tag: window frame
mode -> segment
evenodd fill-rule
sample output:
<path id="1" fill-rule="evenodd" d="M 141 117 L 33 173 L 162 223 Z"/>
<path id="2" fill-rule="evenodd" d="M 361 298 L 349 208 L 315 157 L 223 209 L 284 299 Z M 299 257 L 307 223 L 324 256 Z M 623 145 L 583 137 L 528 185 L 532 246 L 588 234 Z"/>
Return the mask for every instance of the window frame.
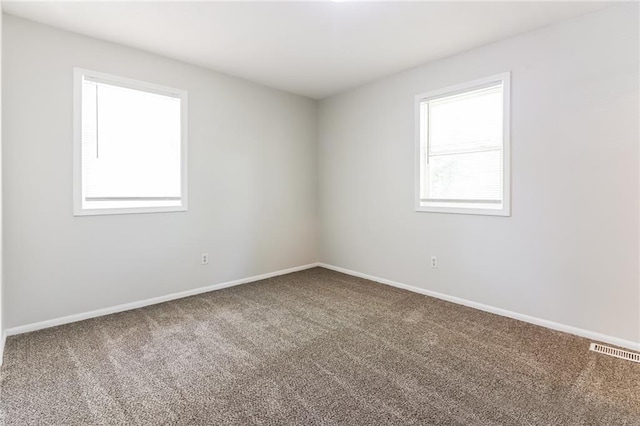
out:
<path id="1" fill-rule="evenodd" d="M 73 75 L 74 80 L 73 85 L 74 140 L 73 153 L 74 157 L 73 166 L 73 216 L 111 215 L 116 214 L 162 213 L 169 212 L 186 212 L 188 208 L 188 143 L 187 114 L 188 96 L 187 91 L 151 83 L 81 68 L 73 68 Z M 90 209 L 83 208 L 82 155 L 82 94 L 84 77 L 107 84 L 147 92 L 180 98 L 180 156 L 180 174 L 181 204 L 177 206 L 133 207 L 104 208 Z"/>
<path id="2" fill-rule="evenodd" d="M 415 211 L 420 212 L 505 216 L 511 216 L 511 154 L 510 131 L 510 71 L 427 92 L 415 96 L 414 112 L 415 126 Z M 421 194 L 423 185 L 427 185 L 428 173 L 428 138 L 427 133 L 428 123 L 422 123 L 421 109 L 423 104 L 431 100 L 457 95 L 491 86 L 496 83 L 502 83 L 503 94 L 503 126 L 502 159 L 503 170 L 502 185 L 502 201 L 499 208 L 488 207 L 489 203 L 461 202 L 452 203 L 433 201 L 423 201 Z"/>

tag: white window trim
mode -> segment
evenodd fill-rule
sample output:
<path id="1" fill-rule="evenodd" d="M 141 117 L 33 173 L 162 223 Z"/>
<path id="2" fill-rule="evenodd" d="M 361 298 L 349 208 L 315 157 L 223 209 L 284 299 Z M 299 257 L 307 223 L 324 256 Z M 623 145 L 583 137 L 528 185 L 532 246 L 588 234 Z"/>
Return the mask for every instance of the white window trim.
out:
<path id="1" fill-rule="evenodd" d="M 511 216 L 511 168 L 510 131 L 510 72 L 506 72 L 421 94 L 415 96 L 415 210 L 419 212 L 453 213 L 460 214 Z M 426 167 L 426 158 L 422 154 L 426 144 L 421 134 L 422 127 L 420 109 L 423 102 L 432 99 L 468 91 L 502 81 L 503 87 L 503 190 L 501 207 L 495 208 L 488 204 L 479 203 L 473 207 L 461 207 L 444 202 L 432 202 L 425 204 L 421 199 L 422 169 Z"/>
<path id="2" fill-rule="evenodd" d="M 144 213 L 181 212 L 187 211 L 188 203 L 187 181 L 188 177 L 187 120 L 187 109 L 188 99 L 186 91 L 100 72 L 79 68 L 74 68 L 74 91 L 73 95 L 74 103 L 74 162 L 73 183 L 74 201 L 73 212 L 74 216 L 83 216 Z M 109 208 L 101 209 L 83 209 L 82 195 L 82 82 L 84 76 L 110 84 L 159 94 L 180 97 L 181 103 L 181 206 L 156 207 Z"/>

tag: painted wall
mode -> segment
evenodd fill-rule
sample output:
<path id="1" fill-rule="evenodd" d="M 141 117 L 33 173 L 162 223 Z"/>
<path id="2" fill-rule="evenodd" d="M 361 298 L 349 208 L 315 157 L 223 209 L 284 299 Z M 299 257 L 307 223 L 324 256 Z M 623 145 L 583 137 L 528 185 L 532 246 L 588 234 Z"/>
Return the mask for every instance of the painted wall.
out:
<path id="1" fill-rule="evenodd" d="M 0 1 L 0 365 L 2 364 L 5 339 L 4 338 L 5 323 L 4 318 L 5 312 L 4 305 L 3 290 L 4 286 L 3 275 L 4 275 L 3 268 L 3 216 L 2 176 L 2 152 L 3 148 L 2 137 L 2 24 L 3 20 L 2 9 L 2 4 Z"/>
<path id="2" fill-rule="evenodd" d="M 319 154 L 321 238 L 321 262 L 634 342 L 640 342 L 639 232 L 639 63 L 638 4 L 624 4 L 422 66 L 322 101 L 319 113 Z M 512 74 L 512 217 L 496 217 L 415 212 L 413 206 L 414 182 L 414 95 L 509 70 Z M 439 256 L 439 267 L 433 270 L 429 265 L 430 255 Z"/>
<path id="3" fill-rule="evenodd" d="M 333 265 L 640 343 L 640 253 L 638 143 L 638 5 L 626 4 L 425 65 L 320 102 L 319 112 L 313 101 L 139 51 L 91 39 L 8 16 L 3 31 L 3 108 L 4 246 L 6 327 L 13 327 L 315 262 L 318 210 L 320 214 L 320 260 Z M 86 217 L 72 217 L 72 67 L 88 68 L 189 90 L 190 169 L 189 213 Z M 413 95 L 507 70 L 512 70 L 512 117 L 513 215 L 509 218 L 413 212 Z M 198 256 L 204 251 L 210 254 L 211 265 L 201 267 Z M 427 266 L 430 255 L 439 256 L 439 269 Z"/>
<path id="4" fill-rule="evenodd" d="M 314 101 L 150 54 L 47 27 L 6 15 L 3 31 L 3 99 L 5 270 L 6 327 L 13 327 L 293 267 L 317 261 L 316 243 L 317 219 L 317 106 Z M 80 217 L 72 217 L 72 67 L 82 67 L 187 90 L 189 94 L 189 212 L 173 213 Z M 210 265 L 200 265 L 200 252 L 209 252 Z"/>

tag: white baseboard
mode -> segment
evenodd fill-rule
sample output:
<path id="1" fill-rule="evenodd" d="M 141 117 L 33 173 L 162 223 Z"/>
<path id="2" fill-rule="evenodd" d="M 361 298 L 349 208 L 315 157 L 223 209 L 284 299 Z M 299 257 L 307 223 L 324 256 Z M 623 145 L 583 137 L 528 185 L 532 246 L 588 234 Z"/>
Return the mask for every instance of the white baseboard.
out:
<path id="1" fill-rule="evenodd" d="M 0 365 L 2 365 L 2 359 L 7 336 L 15 335 L 88 319 L 138 308 L 239 285 L 312 268 L 317 266 L 399 288 L 488 312 L 533 324 L 558 331 L 564 332 L 600 342 L 607 343 L 632 350 L 640 351 L 640 343 L 622 339 L 554 322 L 460 298 L 370 275 L 323 263 L 313 263 L 264 274 L 166 295 L 87 312 L 6 329 L 2 335 L 0 342 Z"/>
<path id="2" fill-rule="evenodd" d="M 3 331 L 1 336 L 0 337 L 0 366 L 2 366 L 3 362 L 4 349 L 7 336 L 7 330 Z"/>
<path id="3" fill-rule="evenodd" d="M 328 269 L 399 288 L 469 307 L 518 320 L 554 330 L 571 334 L 588 339 L 606 343 L 636 351 L 640 351 L 640 342 L 635 342 L 571 326 L 566 325 L 543 319 L 468 300 L 453 296 L 448 295 L 382 278 L 331 265 L 320 263 L 319 266 Z"/>
<path id="4" fill-rule="evenodd" d="M 86 312 L 20 326 L 9 328 L 5 331 L 4 337 L 21 334 L 83 320 L 148 306 L 212 291 L 239 285 L 308 269 L 319 266 L 318 262 L 295 267 L 227 282 L 212 285 L 147 299 Z M 4 347 L 4 339 L 3 341 L 2 350 Z"/>

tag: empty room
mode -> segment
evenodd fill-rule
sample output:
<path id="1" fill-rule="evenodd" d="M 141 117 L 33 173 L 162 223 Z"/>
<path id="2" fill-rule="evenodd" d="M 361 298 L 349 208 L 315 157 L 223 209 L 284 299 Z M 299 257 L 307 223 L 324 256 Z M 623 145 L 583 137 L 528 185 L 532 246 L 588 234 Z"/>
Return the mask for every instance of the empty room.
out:
<path id="1" fill-rule="evenodd" d="M 640 425 L 640 2 L 398 1 L 0 1 L 1 86 L 0 425 Z"/>

